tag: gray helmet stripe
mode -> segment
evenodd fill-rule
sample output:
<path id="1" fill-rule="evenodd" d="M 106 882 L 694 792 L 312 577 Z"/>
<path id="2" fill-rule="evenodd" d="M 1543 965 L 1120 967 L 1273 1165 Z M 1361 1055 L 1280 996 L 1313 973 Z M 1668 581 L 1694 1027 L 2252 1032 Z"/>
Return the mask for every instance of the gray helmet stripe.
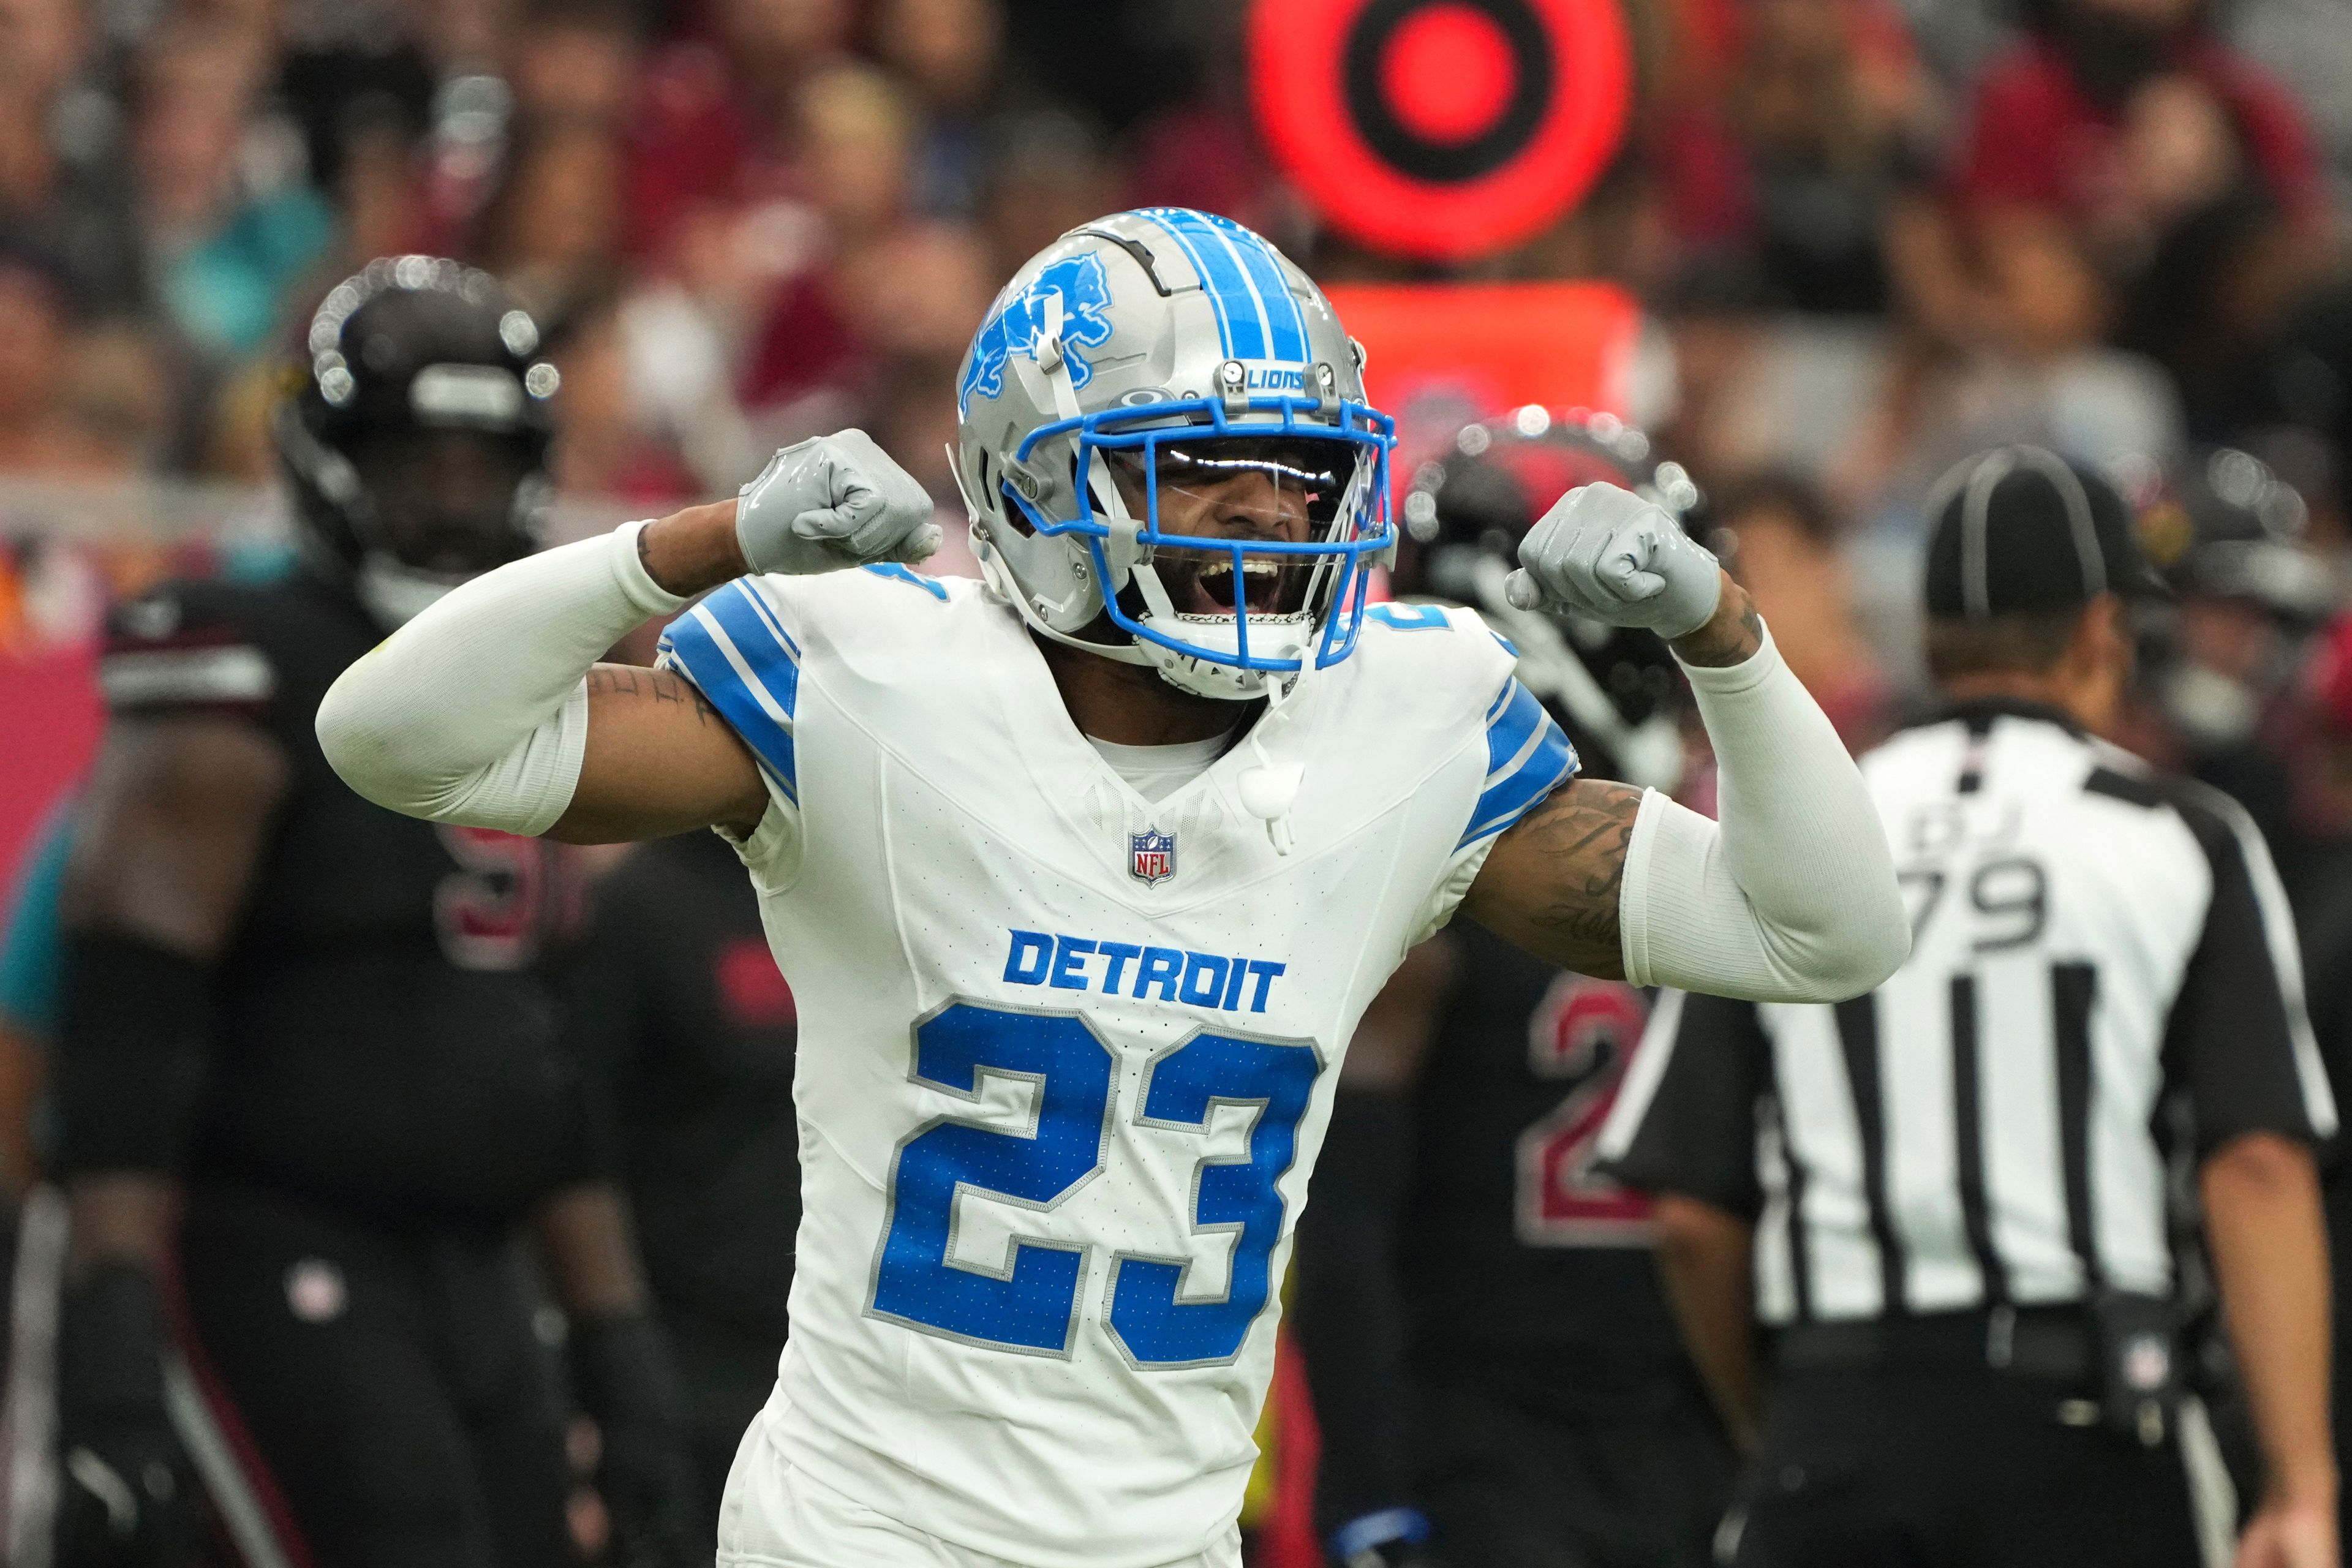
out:
<path id="1" fill-rule="evenodd" d="M 2005 448 L 1987 455 L 1969 476 L 1961 517 L 1961 569 L 1964 607 L 1969 619 L 1990 619 L 1988 523 L 1989 506 L 1993 489 L 2015 468 L 2015 458 L 2011 450 Z"/>

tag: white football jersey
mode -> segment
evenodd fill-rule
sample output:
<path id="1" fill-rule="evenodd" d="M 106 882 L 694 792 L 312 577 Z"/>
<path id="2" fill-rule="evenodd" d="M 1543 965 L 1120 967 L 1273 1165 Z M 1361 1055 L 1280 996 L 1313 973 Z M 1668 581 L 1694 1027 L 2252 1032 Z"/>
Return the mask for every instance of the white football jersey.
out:
<path id="1" fill-rule="evenodd" d="M 867 1507 L 947 1541 L 1042 1568 L 1126 1568 L 1183 1557 L 1222 1538 L 1238 1511 L 1275 1352 L 1278 1290 L 1346 1041 L 1405 951 L 1448 918 L 1496 835 L 1575 771 L 1568 741 L 1512 675 L 1514 653 L 1470 611 L 1378 605 L 1350 658 L 1311 677 L 1259 737 L 1272 761 L 1304 766 L 1286 858 L 1241 803 L 1235 781 L 1256 761 L 1244 743 L 1155 806 L 1135 793 L 1081 736 L 1019 616 L 981 584 L 881 567 L 812 578 L 747 578 L 715 593 L 672 626 L 663 657 L 694 681 L 761 762 L 772 805 L 742 850 L 801 1019 L 797 1074 L 803 1215 L 772 1436 L 792 1465 Z"/>

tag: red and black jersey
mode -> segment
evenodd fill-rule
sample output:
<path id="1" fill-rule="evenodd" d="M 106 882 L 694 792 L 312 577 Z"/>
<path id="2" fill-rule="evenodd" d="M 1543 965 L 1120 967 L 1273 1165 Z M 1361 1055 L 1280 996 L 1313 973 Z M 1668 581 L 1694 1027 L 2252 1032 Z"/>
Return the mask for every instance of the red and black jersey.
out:
<path id="1" fill-rule="evenodd" d="M 1704 1394 L 1685 1356 L 1657 1279 L 1647 1203 L 1592 1171 L 1599 1136 L 1643 1037 L 1648 1002 L 1633 986 L 1556 971 L 1466 921 L 1436 936 L 1451 957 L 1433 1026 L 1411 1085 L 1342 1080 L 1297 1246 L 1294 1320 L 1323 1441 L 1315 1513 L 1327 1538 L 1357 1522 L 1383 1526 L 1401 1510 L 1426 1510 L 1444 1552 L 1450 1532 L 1470 1551 L 1469 1516 L 1517 1510 L 1551 1553 L 1618 1537 L 1617 1525 L 1597 1515 L 1569 1529 L 1552 1519 L 1585 1482 L 1556 1468 L 1532 1496 L 1497 1504 L 1492 1488 L 1513 1489 L 1466 1435 L 1504 1420 L 1541 1438 L 1542 1453 L 1612 1452 L 1619 1488 L 1633 1476 L 1683 1466 L 1689 1508 L 1702 1515 L 1717 1500 L 1711 1479 L 1687 1468 L 1691 1455 L 1720 1447 Z M 1672 1510 L 1643 1527 L 1660 1541 L 1688 1533 Z M 1486 1500 L 1465 1505 L 1459 1492 L 1475 1476 L 1490 1484 Z M 1669 1561 L 1664 1547 L 1624 1560 Z"/>
<path id="2" fill-rule="evenodd" d="M 576 905 L 558 845 L 404 817 L 355 795 L 328 766 L 314 735 L 314 715 L 328 686 L 383 634 L 345 593 L 300 573 L 268 586 L 205 580 L 168 584 L 117 610 L 100 672 L 114 723 L 224 715 L 265 730 L 285 752 L 290 770 L 236 931 L 215 969 L 207 1070 L 184 1160 L 190 1180 L 235 1180 L 285 1190 L 379 1224 L 501 1221 L 553 1187 L 594 1173 L 604 1160 L 539 960 Z"/>
<path id="3" fill-rule="evenodd" d="M 1647 1202 L 1592 1171 L 1598 1139 L 1643 1032 L 1648 1002 L 1633 986 L 1557 971 L 1467 921 L 1442 935 L 1456 951 L 1455 977 L 1414 1094 L 1413 1179 L 1402 1208 L 1397 1245 L 1412 1361 L 1511 1393 L 1513 1398 L 1563 1411 L 1659 1397 L 1686 1378 L 1679 1340 L 1657 1285 Z"/>

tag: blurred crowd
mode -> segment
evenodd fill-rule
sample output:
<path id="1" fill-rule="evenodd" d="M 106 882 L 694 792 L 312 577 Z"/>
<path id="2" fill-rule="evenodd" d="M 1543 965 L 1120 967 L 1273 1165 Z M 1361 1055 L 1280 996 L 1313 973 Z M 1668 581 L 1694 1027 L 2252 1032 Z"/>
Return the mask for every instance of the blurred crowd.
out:
<path id="1" fill-rule="evenodd" d="M 281 352 L 324 289 L 372 256 L 418 250 L 462 258 L 502 275 L 542 319 L 563 375 L 563 488 L 636 507 L 733 489 L 776 444 L 857 422 L 948 500 L 952 368 L 993 290 L 1017 262 L 1075 222 L 1126 204 L 1197 205 L 1258 226 L 1327 281 L 1422 276 L 1330 233 L 1269 162 L 1249 118 L 1242 0 L 1167 6 L 1139 0 L 0 0 L 0 474 L 14 485 L 140 475 L 257 486 L 271 475 L 268 423 Z M 2328 0 L 1633 0 L 1637 105 L 1623 151 L 1577 211 L 1471 276 L 1615 280 L 1635 291 L 1651 321 L 1625 413 L 1703 479 L 1787 471 L 1814 486 L 1842 534 L 1906 542 L 1931 476 L 1994 440 L 2037 439 L 2115 472 L 2144 505 L 2166 500 L 2216 447 L 2247 450 L 2299 500 L 2267 533 L 2326 558 L 2344 544 L 2343 458 L 2352 414 L 2352 306 L 2340 243 L 2352 149 L 2352 32 Z M 0 584 L 0 637 L 26 613 Z"/>

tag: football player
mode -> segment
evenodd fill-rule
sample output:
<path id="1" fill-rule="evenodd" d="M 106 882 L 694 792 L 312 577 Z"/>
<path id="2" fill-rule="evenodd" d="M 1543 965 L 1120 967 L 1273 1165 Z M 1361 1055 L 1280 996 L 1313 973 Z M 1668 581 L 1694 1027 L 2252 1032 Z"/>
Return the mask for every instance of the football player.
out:
<path id="1" fill-rule="evenodd" d="M 563 910 L 551 850 L 526 838 L 396 816 L 353 795 L 326 765 L 311 723 L 320 695 L 352 660 L 449 587 L 537 546 L 556 374 L 539 355 L 538 326 L 485 275 L 426 257 L 380 260 L 328 294 L 275 432 L 306 547 L 300 570 L 268 586 L 210 580 L 169 584 L 122 609 L 100 672 L 112 717 L 87 795 L 63 897 L 70 977 L 59 1042 L 60 1161 L 72 1210 L 72 1251 L 59 1341 L 58 1563 L 171 1568 L 196 1550 L 198 1479 L 247 1563 L 421 1568 L 572 1563 L 563 1419 L 507 1236 L 535 1216 L 570 1322 L 576 1384 L 604 1436 L 599 1480 L 624 1561 L 683 1563 L 689 1501 L 675 1384 L 535 954 Z"/>
<path id="2" fill-rule="evenodd" d="M 1850 761 L 1717 564 L 1648 501 L 1606 484 L 1571 491 L 1528 537 L 1514 595 L 1659 631 L 1690 668 L 1727 779 L 1721 827 L 1643 790 L 1578 778 L 1569 742 L 1512 673 L 1514 654 L 1470 611 L 1365 608 L 1365 569 L 1390 551 L 1389 420 L 1365 403 L 1361 357 L 1317 286 L 1253 232 L 1204 213 L 1148 208 L 1075 229 L 1013 276 L 964 361 L 956 460 L 986 582 L 934 582 L 907 570 L 940 542 L 923 490 L 857 431 L 789 447 L 739 496 L 509 565 L 454 591 L 344 674 L 318 713 L 327 754 L 362 794 L 418 816 L 590 841 L 717 826 L 740 846 L 799 1009 L 803 1208 L 788 1341 L 774 1395 L 740 1449 L 719 1526 L 720 1563 L 831 1568 L 1005 1562 L 1060 1568 L 1227 1564 L 1275 1343 L 1274 1299 L 1347 1039 L 1391 968 L 1458 909 L 1550 963 L 1597 975 L 1778 996 L 1846 996 L 1887 973 L 1908 947 L 1887 849 Z M 655 672 L 595 666 L 616 637 L 696 595 Z"/>
<path id="3" fill-rule="evenodd" d="M 1485 1568 L 1702 1568 L 1731 1486 L 1732 1451 L 1685 1355 L 1658 1285 L 1647 1203 L 1591 1172 L 1599 1132 L 1641 1037 L 1648 998 L 1622 979 L 1565 972 L 1468 921 L 1414 947 L 1359 1023 L 1340 1070 L 1312 1205 L 1299 1225 L 1294 1311 L 1322 1436 L 1317 1520 L 1333 1562 L 1348 1568 L 1444 1563 Z M 1397 592 L 1475 605 L 1520 648 L 1519 679 L 1558 712 L 1588 765 L 1608 775 L 1672 788 L 1682 753 L 1671 660 L 1650 633 L 1514 607 L 1503 595 L 1510 563 L 1551 499 L 1582 483 L 1623 487 L 1682 522 L 1699 497 L 1678 466 L 1650 462 L 1646 437 L 1609 416 L 1559 421 L 1536 407 L 1461 430 L 1445 457 L 1424 466 L 1405 493 Z"/>

